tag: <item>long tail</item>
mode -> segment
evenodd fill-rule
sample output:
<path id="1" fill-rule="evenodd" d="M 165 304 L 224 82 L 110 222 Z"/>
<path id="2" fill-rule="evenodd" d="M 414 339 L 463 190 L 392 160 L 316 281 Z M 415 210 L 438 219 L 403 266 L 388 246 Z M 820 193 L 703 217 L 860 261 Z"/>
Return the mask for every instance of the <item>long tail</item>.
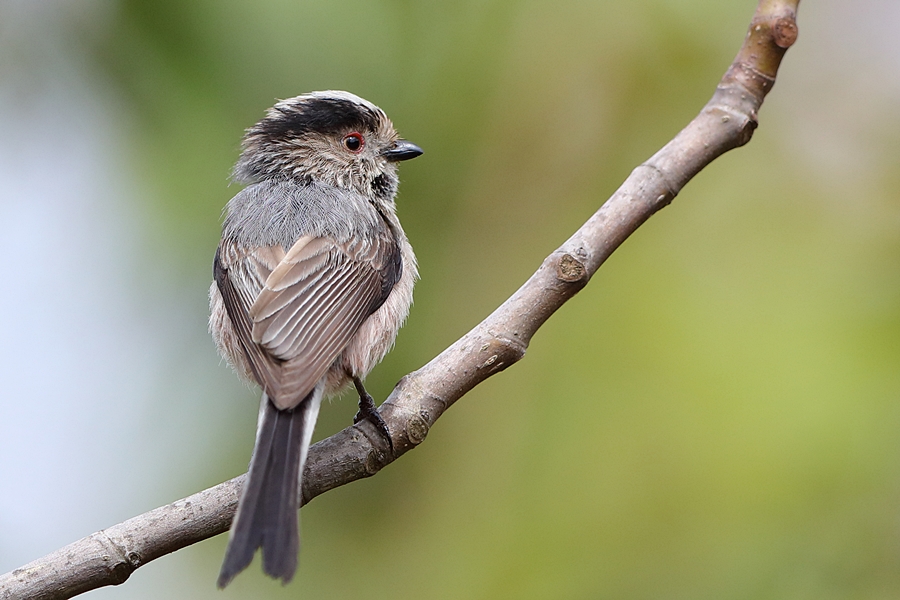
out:
<path id="1" fill-rule="evenodd" d="M 296 570 L 299 549 L 298 500 L 302 473 L 323 393 L 317 387 L 293 409 L 284 411 L 277 409 L 264 393 L 262 398 L 255 446 L 248 473 L 232 526 L 225 556 L 217 583 L 219 588 L 223 588 L 240 572 L 249 565 L 257 549 L 262 548 L 263 571 L 267 574 L 286 583 L 292 579 Z"/>

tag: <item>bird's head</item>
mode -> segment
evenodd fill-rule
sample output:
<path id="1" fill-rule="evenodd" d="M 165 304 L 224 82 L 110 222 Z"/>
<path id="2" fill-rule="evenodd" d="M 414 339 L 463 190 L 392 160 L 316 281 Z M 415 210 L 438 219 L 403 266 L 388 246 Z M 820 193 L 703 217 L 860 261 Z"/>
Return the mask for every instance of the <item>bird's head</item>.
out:
<path id="1" fill-rule="evenodd" d="M 380 108 L 357 96 L 344 91 L 324 91 L 311 93 L 280 101 L 267 111 L 266 116 L 246 132 L 242 144 L 242 152 L 234 170 L 234 180 L 245 182 L 275 179 L 315 182 L 355 191 L 369 197 L 390 201 L 396 193 L 397 183 L 396 162 L 422 155 L 420 147 L 399 137 L 390 120 Z"/>

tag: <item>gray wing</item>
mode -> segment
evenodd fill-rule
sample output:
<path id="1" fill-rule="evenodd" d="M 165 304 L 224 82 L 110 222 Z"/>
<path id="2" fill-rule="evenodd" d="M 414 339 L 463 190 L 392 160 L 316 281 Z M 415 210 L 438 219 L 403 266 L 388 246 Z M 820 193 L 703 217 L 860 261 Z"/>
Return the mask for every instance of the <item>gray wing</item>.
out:
<path id="1" fill-rule="evenodd" d="M 281 409 L 292 408 L 309 393 L 338 357 L 366 318 L 382 304 L 399 278 L 402 268 L 399 247 L 389 231 L 385 230 L 366 242 L 352 241 L 338 242 L 330 238 L 303 236 L 273 266 L 273 259 L 279 256 L 272 248 L 253 249 L 246 253 L 241 265 L 227 274 L 232 288 L 240 288 L 230 294 L 223 291 L 226 307 L 257 378 L 277 407 Z M 230 307 L 229 295 L 236 297 L 235 308 Z M 232 317 L 232 310 L 240 314 Z"/>
<path id="2" fill-rule="evenodd" d="M 280 247 L 260 248 L 250 252 L 227 240 L 223 240 L 216 252 L 214 263 L 214 278 L 222 299 L 234 333 L 241 348 L 234 351 L 243 353 L 257 382 L 270 396 L 277 392 L 280 384 L 282 366 L 280 361 L 252 342 L 252 322 L 248 314 L 249 308 L 262 289 L 265 281 L 284 256 L 284 251 Z"/>

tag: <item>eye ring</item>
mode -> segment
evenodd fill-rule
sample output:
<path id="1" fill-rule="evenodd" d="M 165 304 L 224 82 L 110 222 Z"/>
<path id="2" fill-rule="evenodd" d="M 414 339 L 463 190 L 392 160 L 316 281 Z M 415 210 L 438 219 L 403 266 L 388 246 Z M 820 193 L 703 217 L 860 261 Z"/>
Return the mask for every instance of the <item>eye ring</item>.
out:
<path id="1" fill-rule="evenodd" d="M 365 146 L 365 139 L 361 133 L 354 131 L 343 137 L 342 144 L 349 152 L 356 154 L 360 153 Z"/>

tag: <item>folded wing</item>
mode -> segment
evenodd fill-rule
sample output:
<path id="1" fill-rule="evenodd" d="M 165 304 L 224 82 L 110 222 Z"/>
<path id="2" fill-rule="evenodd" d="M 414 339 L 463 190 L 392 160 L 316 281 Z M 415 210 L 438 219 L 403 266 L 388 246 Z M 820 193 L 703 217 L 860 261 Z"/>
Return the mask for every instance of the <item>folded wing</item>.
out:
<path id="1" fill-rule="evenodd" d="M 402 267 L 398 245 L 390 232 L 386 230 L 364 242 L 352 240 L 339 242 L 330 238 L 303 236 L 286 252 L 280 247 L 245 249 L 223 242 L 216 259 L 216 279 L 231 321 L 257 379 L 277 407 L 281 409 L 292 408 L 309 393 L 344 349 L 365 319 L 382 304 L 399 278 Z"/>

